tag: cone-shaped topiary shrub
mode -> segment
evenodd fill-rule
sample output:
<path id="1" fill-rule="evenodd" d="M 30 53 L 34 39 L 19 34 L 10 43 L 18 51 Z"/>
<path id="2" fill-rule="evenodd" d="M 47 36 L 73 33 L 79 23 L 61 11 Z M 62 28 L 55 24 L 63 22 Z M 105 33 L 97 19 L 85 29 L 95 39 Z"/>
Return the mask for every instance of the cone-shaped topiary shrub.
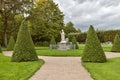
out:
<path id="1" fill-rule="evenodd" d="M 24 20 L 21 25 L 18 33 L 17 39 L 14 50 L 11 61 L 15 62 L 19 62 L 32 61 L 38 60 L 38 58 L 36 52 L 34 48 L 34 45 L 30 34 L 28 30 L 27 23 L 24 21 L 26 20 Z"/>
<path id="2" fill-rule="evenodd" d="M 117 34 L 116 34 L 113 45 L 111 51 L 114 52 L 120 52 L 120 36 Z"/>
<path id="3" fill-rule="evenodd" d="M 106 60 L 107 62 L 106 57 L 102 48 L 100 44 L 100 41 L 99 41 L 96 33 L 92 25 L 91 25 L 87 33 L 87 37 L 84 50 L 83 52 L 82 59 L 83 62 L 106 62 Z"/>
<path id="4" fill-rule="evenodd" d="M 79 49 L 75 36 L 74 38 L 73 36 L 72 40 L 72 44 L 76 46 L 74 47 L 77 49 Z"/>
<path id="5" fill-rule="evenodd" d="M 14 49 L 15 41 L 13 37 L 11 36 L 9 40 L 8 46 L 7 47 L 8 52 L 9 51 Z"/>
<path id="6" fill-rule="evenodd" d="M 2 53 L 2 49 L 0 44 L 0 53 Z"/>
<path id="7" fill-rule="evenodd" d="M 55 45 L 56 44 L 54 36 L 52 36 L 50 43 L 50 44 Z"/>
<path id="8" fill-rule="evenodd" d="M 50 49 L 56 49 L 56 44 L 54 36 L 52 36 L 50 43 Z"/>

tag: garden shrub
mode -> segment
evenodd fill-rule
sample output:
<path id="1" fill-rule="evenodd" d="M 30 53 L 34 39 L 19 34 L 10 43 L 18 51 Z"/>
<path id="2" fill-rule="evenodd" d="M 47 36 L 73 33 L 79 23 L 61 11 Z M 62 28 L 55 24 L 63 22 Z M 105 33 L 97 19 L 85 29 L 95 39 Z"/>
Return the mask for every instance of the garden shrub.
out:
<path id="1" fill-rule="evenodd" d="M 75 37 L 73 37 L 72 40 L 72 44 L 76 46 L 74 47 L 77 49 L 79 49 L 79 46 L 78 45 Z"/>
<path id="2" fill-rule="evenodd" d="M 13 37 L 11 36 L 9 40 L 9 42 L 7 46 L 7 50 L 10 51 L 14 49 L 15 41 Z"/>
<path id="3" fill-rule="evenodd" d="M 2 49 L 0 44 L 0 53 L 2 53 Z"/>
<path id="4" fill-rule="evenodd" d="M 16 62 L 21 62 L 30 61 L 34 61 L 38 60 L 38 58 L 36 52 L 34 48 L 34 46 L 30 33 L 29 33 L 26 21 L 24 20 L 21 25 L 19 30 L 16 42 L 14 50 L 11 61 Z"/>
<path id="5" fill-rule="evenodd" d="M 87 37 L 84 50 L 83 49 L 82 61 L 85 62 L 106 62 L 106 60 L 107 62 L 106 57 L 102 48 L 100 42 L 94 29 L 92 25 L 91 25 L 87 33 Z"/>
<path id="6" fill-rule="evenodd" d="M 111 49 L 112 52 L 120 52 L 120 36 L 117 34 L 116 34 L 113 45 Z"/>

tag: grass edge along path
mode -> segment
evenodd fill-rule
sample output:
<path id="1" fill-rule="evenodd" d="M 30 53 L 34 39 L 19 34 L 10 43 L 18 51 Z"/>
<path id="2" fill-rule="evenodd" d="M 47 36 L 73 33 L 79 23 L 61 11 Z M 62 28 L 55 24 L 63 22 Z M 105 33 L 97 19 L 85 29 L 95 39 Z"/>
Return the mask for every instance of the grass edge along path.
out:
<path id="1" fill-rule="evenodd" d="M 11 61 L 10 57 L 6 56 L 5 56 L 2 54 L 0 54 L 0 80 L 27 80 L 33 75 L 34 75 L 35 72 L 39 69 L 40 69 L 40 68 L 44 63 L 45 62 L 41 59 L 37 60 L 39 61 L 25 62 L 18 62 L 20 63 L 16 62 L 11 62 L 10 59 Z"/>
<path id="2" fill-rule="evenodd" d="M 39 56 L 55 56 L 55 57 L 59 56 L 63 57 L 67 57 L 70 56 L 68 57 L 72 56 L 77 57 L 77 56 L 81 56 L 82 55 L 85 44 L 80 44 L 79 47 L 79 49 L 75 50 L 68 50 L 64 51 L 55 49 L 51 50 L 50 51 L 49 47 L 35 47 L 36 51 Z M 102 44 L 102 47 L 105 52 L 110 52 L 112 45 L 110 44 Z"/>
<path id="3" fill-rule="evenodd" d="M 107 59 L 109 60 L 105 63 L 82 63 L 82 65 L 87 69 L 85 70 L 89 70 L 88 71 L 91 75 L 91 77 L 95 80 L 120 80 L 120 75 L 119 77 L 120 72 L 119 67 L 120 69 L 120 58 L 110 58 L 112 59 Z"/>

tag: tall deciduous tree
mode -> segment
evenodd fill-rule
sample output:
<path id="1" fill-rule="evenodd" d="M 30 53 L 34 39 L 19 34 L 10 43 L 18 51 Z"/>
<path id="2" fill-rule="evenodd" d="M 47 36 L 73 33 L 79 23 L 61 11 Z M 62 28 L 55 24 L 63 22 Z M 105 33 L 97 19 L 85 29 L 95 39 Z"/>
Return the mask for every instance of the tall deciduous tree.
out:
<path id="1" fill-rule="evenodd" d="M 15 21 L 14 16 L 15 18 L 15 15 L 23 13 L 23 14 L 30 10 L 30 6 L 32 6 L 33 2 L 33 0 L 0 0 L 0 16 L 2 17 L 3 27 L 4 41 L 4 45 L 7 46 L 7 30 L 9 25 L 8 25 L 10 20 L 12 20 L 12 25 L 14 28 Z"/>
<path id="2" fill-rule="evenodd" d="M 75 28 L 73 23 L 72 22 L 68 22 L 65 27 L 65 32 L 66 34 L 73 33 L 77 33 L 77 30 Z"/>
<path id="3" fill-rule="evenodd" d="M 39 0 L 38 1 L 34 7 L 31 11 L 29 18 L 29 20 L 31 24 L 31 32 L 34 38 L 33 39 L 37 41 L 50 41 L 50 40 L 53 34 L 55 38 L 59 38 L 60 36 L 60 32 L 62 29 L 64 25 L 64 21 L 63 20 L 64 16 L 63 14 L 58 7 L 57 3 L 56 5 L 52 0 L 46 0 L 42 1 L 40 0 L 40 3 Z"/>

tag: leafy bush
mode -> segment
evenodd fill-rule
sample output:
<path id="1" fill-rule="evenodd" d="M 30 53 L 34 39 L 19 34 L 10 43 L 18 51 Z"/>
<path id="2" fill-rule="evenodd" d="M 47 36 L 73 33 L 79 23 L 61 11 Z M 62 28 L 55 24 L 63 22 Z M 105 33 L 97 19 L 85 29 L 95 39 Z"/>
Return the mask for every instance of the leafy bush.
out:
<path id="1" fill-rule="evenodd" d="M 74 47 L 77 49 L 79 49 L 75 36 L 74 38 L 73 36 L 72 40 L 72 44 L 76 46 Z"/>
<path id="2" fill-rule="evenodd" d="M 0 44 L 0 53 L 2 53 L 2 49 Z"/>
<path id="3" fill-rule="evenodd" d="M 120 52 L 120 36 L 117 34 L 116 34 L 113 45 L 111 51 L 114 52 Z"/>
<path id="4" fill-rule="evenodd" d="M 9 51 L 14 49 L 15 41 L 13 37 L 11 36 L 9 40 L 9 45 L 8 43 L 7 50 Z"/>
<path id="5" fill-rule="evenodd" d="M 44 47 L 48 47 L 49 46 L 49 42 L 45 41 L 44 40 L 43 45 Z"/>
<path id="6" fill-rule="evenodd" d="M 56 44 L 54 36 L 52 36 L 50 44 L 55 45 Z"/>
<path id="7" fill-rule="evenodd" d="M 100 41 L 99 41 L 96 33 L 92 25 L 91 25 L 87 33 L 87 37 L 85 47 L 83 51 L 82 60 L 84 62 L 106 62 L 106 60 L 107 62 L 106 57 L 102 48 L 100 44 Z"/>
<path id="8" fill-rule="evenodd" d="M 53 35 L 50 42 L 50 49 L 56 49 L 57 48 L 56 45 L 55 39 Z"/>
<path id="9" fill-rule="evenodd" d="M 23 21 L 20 27 L 18 34 L 17 39 L 14 50 L 12 57 L 12 60 L 10 61 L 17 62 L 32 61 L 38 60 L 38 58 L 36 52 L 34 48 L 34 45 L 30 34 L 28 30 L 27 23 L 24 21 Z"/>

